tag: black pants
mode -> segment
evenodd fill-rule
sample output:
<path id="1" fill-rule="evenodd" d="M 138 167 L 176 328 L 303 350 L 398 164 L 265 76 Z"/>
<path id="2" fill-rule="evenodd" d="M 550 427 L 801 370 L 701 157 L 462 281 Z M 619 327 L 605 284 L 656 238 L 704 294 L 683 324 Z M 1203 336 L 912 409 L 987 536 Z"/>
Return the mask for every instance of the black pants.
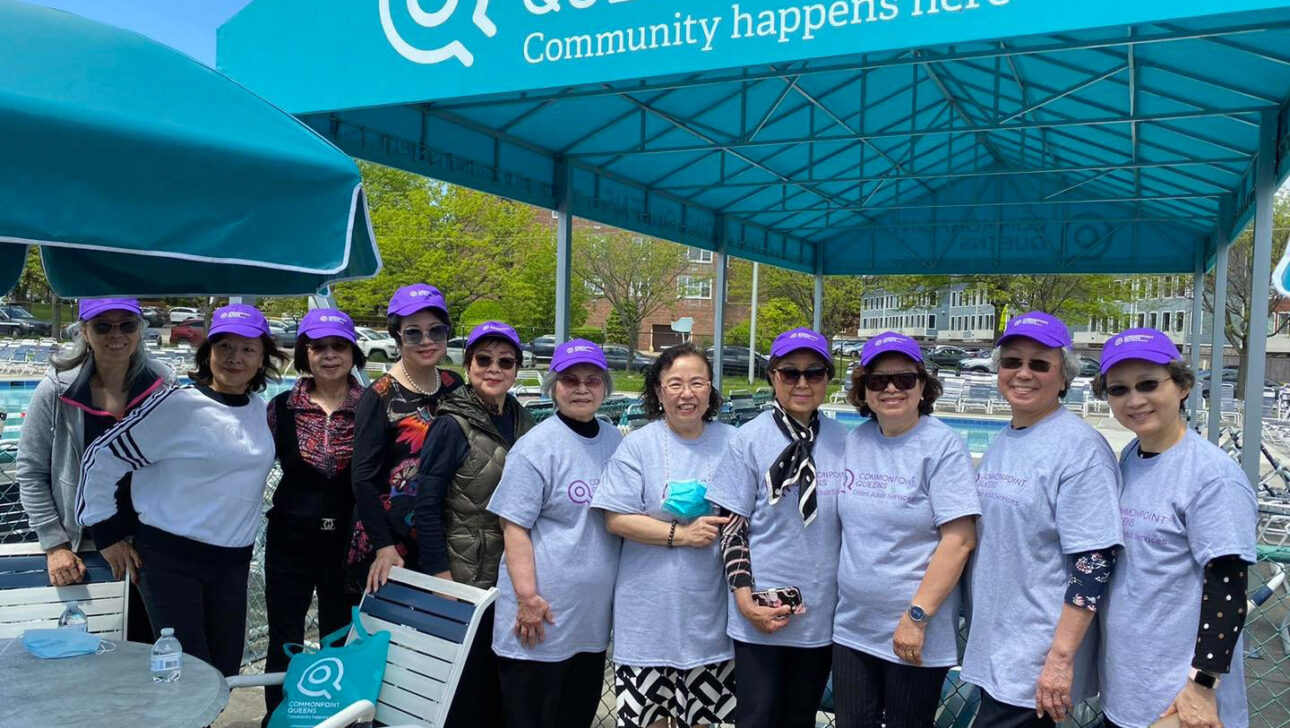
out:
<path id="1" fill-rule="evenodd" d="M 141 531 L 133 542 L 142 562 L 138 583 L 152 624 L 159 638 L 161 628 L 171 627 L 185 652 L 212 665 L 225 676 L 238 675 L 244 651 L 247 608 L 247 586 L 250 560 L 232 564 L 214 563 L 180 554 L 160 543 L 152 543 Z"/>
<path id="2" fill-rule="evenodd" d="M 592 653 L 582 652 L 560 662 L 543 662 L 497 657 L 507 728 L 558 728 L 590 726 L 595 717 L 605 681 L 605 652 Z"/>
<path id="3" fill-rule="evenodd" d="M 128 617 L 126 627 L 126 639 L 133 642 L 148 643 L 155 642 L 156 636 L 147 613 L 147 608 L 137 584 L 131 583 L 128 590 Z"/>
<path id="4" fill-rule="evenodd" d="M 349 601 L 345 594 L 342 566 L 349 535 L 342 528 L 332 531 L 321 531 L 316 520 L 312 528 L 280 519 L 270 519 L 267 527 L 265 555 L 265 593 L 268 627 L 268 643 L 265 672 L 286 671 L 290 658 L 282 651 L 285 644 L 303 642 L 307 614 L 315 589 L 318 596 L 318 625 L 320 638 L 343 627 L 350 622 Z M 284 699 L 282 686 L 266 686 L 265 691 L 266 717 Z"/>
<path id="5" fill-rule="evenodd" d="M 805 648 L 752 644 L 735 640 L 734 645 L 735 654 L 736 722 L 737 728 L 815 728 L 816 717 L 827 682 L 833 658 L 831 647 Z"/>
<path id="6" fill-rule="evenodd" d="M 997 701 L 982 689 L 981 694 L 981 702 L 972 728 L 1053 728 L 1056 723 L 1046 715 L 1037 718 L 1035 708 L 1014 706 Z"/>
<path id="7" fill-rule="evenodd" d="M 896 663 L 843 646 L 834 644 L 833 676 L 837 728 L 932 728 L 941 693 L 949 667 L 920 667 Z"/>
<path id="8" fill-rule="evenodd" d="M 504 724 L 498 659 L 491 647 L 494 616 L 494 608 L 491 604 L 482 616 L 480 626 L 475 635 L 445 723 L 443 728 L 503 728 Z"/>

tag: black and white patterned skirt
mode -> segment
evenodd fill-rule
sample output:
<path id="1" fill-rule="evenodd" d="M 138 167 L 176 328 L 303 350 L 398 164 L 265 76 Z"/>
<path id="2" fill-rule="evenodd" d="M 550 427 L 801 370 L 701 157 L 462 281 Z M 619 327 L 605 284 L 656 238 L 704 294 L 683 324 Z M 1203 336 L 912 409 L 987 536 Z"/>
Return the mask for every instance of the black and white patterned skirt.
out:
<path id="1" fill-rule="evenodd" d="M 673 718 L 684 728 L 697 725 L 713 725 L 732 722 L 735 714 L 734 661 L 729 660 L 685 670 L 669 667 L 637 667 L 615 664 L 615 683 L 617 728 L 642 728 L 665 718 Z"/>

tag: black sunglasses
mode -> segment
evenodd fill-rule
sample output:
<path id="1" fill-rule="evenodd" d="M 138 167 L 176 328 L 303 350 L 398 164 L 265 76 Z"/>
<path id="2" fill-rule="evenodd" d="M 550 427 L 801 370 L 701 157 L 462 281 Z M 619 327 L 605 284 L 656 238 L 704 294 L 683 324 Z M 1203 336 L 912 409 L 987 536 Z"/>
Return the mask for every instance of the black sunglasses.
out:
<path id="1" fill-rule="evenodd" d="M 477 366 L 482 369 L 486 369 L 492 366 L 495 360 L 501 370 L 508 371 L 512 369 L 516 366 L 517 362 L 516 358 L 506 357 L 499 357 L 495 359 L 491 356 L 486 354 L 478 353 L 474 355 L 474 361 Z"/>
<path id="2" fill-rule="evenodd" d="M 138 321 L 134 319 L 130 319 L 121 322 L 113 323 L 98 321 L 91 322 L 91 328 L 97 335 L 104 336 L 108 335 L 115 329 L 126 335 L 135 333 L 139 327 Z"/>
<path id="3" fill-rule="evenodd" d="M 349 350 L 352 345 L 347 341 L 341 339 L 336 341 L 308 341 L 307 348 L 311 351 L 318 353 L 334 352 L 338 353 L 342 353 Z"/>
<path id="4" fill-rule="evenodd" d="M 881 392 L 887 389 L 888 384 L 894 384 L 898 390 L 905 391 L 913 389 L 918 383 L 920 376 L 918 372 L 899 372 L 888 374 L 868 374 L 864 377 L 866 389 L 873 392 Z"/>
<path id="5" fill-rule="evenodd" d="M 435 342 L 441 342 L 447 340 L 450 332 L 450 327 L 443 324 L 438 324 L 429 327 L 424 333 L 421 329 L 414 327 L 403 329 L 400 333 L 405 344 L 415 346 L 420 344 L 425 339 Z"/>
<path id="6" fill-rule="evenodd" d="M 1144 394 L 1154 392 L 1166 380 L 1143 380 L 1132 386 L 1132 389 Z M 1127 395 L 1131 388 L 1129 385 L 1119 384 L 1107 386 L 1106 393 L 1111 397 L 1122 397 Z"/>
<path id="7" fill-rule="evenodd" d="M 828 372 L 827 368 L 820 366 L 812 366 L 803 371 L 795 368 L 781 367 L 774 369 L 782 380 L 789 384 L 797 384 L 804 375 L 808 383 L 817 384 L 823 381 L 827 378 Z"/>
<path id="8" fill-rule="evenodd" d="M 1052 368 L 1052 363 L 1045 360 L 1024 360 L 1018 357 L 1004 357 L 999 360 L 999 368 L 1004 369 L 1013 370 L 1021 368 L 1024 364 L 1032 371 L 1038 373 L 1048 373 Z"/>

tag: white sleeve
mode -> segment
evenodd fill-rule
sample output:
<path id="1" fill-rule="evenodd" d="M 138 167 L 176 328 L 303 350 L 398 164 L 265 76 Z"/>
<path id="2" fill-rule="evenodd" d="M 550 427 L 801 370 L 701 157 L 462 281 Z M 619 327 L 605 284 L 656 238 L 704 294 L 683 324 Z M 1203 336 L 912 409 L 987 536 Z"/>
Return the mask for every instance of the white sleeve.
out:
<path id="1" fill-rule="evenodd" d="M 77 493 L 77 519 L 82 526 L 93 526 L 117 514 L 116 494 L 118 483 L 126 474 L 144 467 L 171 450 L 175 435 L 183 431 L 182 420 L 189 415 L 183 405 L 185 388 L 168 388 L 157 392 L 119 423 L 95 440 L 83 456 Z"/>

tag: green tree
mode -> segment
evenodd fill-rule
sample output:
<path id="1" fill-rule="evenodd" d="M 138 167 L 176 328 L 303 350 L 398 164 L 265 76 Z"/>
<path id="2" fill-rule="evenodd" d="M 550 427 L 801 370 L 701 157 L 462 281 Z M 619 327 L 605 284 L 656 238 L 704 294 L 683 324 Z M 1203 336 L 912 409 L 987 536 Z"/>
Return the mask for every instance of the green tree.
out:
<path id="1" fill-rule="evenodd" d="M 514 326 L 525 340 L 555 332 L 556 274 L 556 239 L 553 233 L 543 230 L 538 238 L 530 240 L 516 252 L 515 266 L 511 275 L 503 283 L 498 298 L 500 314 L 504 320 Z M 571 288 L 570 327 L 581 327 L 588 317 L 587 304 L 589 296 L 586 286 L 575 280 Z"/>
<path id="2" fill-rule="evenodd" d="M 43 301 L 47 299 L 52 292 L 41 262 L 39 246 L 32 245 L 28 247 L 24 268 L 13 290 L 10 294 L 13 299 L 26 302 Z"/>
<path id="3" fill-rule="evenodd" d="M 755 345 L 757 352 L 768 353 L 773 340 L 779 333 L 792 328 L 810 325 L 810 320 L 802 311 L 797 303 L 785 298 L 774 298 L 759 305 L 757 313 L 757 336 Z M 731 346 L 746 346 L 750 333 L 750 321 L 745 320 L 726 331 L 725 344 Z"/>
<path id="4" fill-rule="evenodd" d="M 575 288 L 591 286 L 598 290 L 611 307 L 611 314 L 622 327 L 629 351 L 626 367 L 630 371 L 634 353 L 638 346 L 640 328 L 643 321 L 664 305 L 676 301 L 678 294 L 678 278 L 690 268 L 682 246 L 617 230 L 575 230 L 574 272 L 580 280 Z"/>
<path id="5" fill-rule="evenodd" d="M 791 304 L 803 322 L 797 325 L 810 326 L 814 319 L 814 276 L 768 265 L 760 265 L 759 270 L 758 298 L 761 303 L 778 299 Z M 830 336 L 858 327 L 861 315 L 861 301 L 865 286 L 864 278 L 855 276 L 826 276 L 824 283 L 822 322 L 823 334 Z M 751 299 L 751 277 L 752 265 L 749 261 L 733 259 L 730 267 L 728 300 L 745 302 Z M 759 340 L 762 326 L 759 314 Z M 768 332 L 773 337 L 779 330 Z M 748 334 L 744 328 L 744 338 Z"/>

